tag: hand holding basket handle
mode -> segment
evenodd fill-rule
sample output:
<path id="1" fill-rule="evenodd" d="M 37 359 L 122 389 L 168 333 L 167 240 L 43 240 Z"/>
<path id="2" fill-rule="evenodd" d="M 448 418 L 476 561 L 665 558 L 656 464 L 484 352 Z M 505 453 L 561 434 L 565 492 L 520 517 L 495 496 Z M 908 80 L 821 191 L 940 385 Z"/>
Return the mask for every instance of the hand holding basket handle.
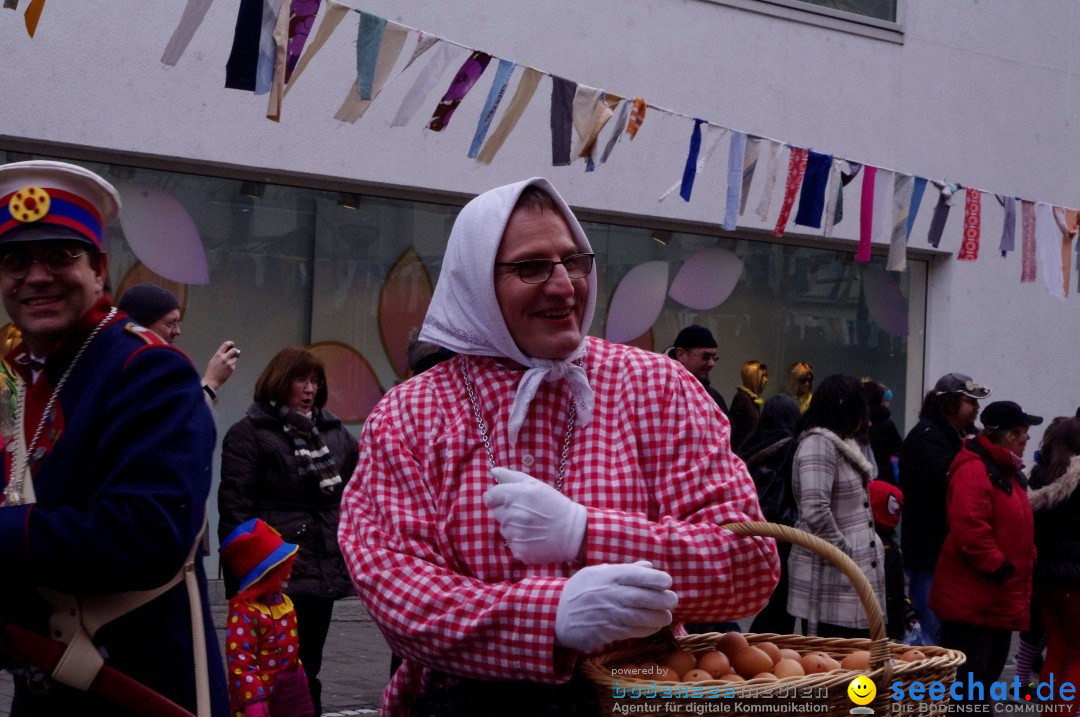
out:
<path id="1" fill-rule="evenodd" d="M 671 623 L 673 610 L 679 601 L 670 588 L 673 580 L 667 573 L 653 568 L 649 561 L 640 561 L 632 564 L 604 564 L 586 567 L 568 579 L 561 595 L 556 615 L 555 634 L 557 644 L 583 652 L 593 652 L 615 641 L 651 635 Z"/>

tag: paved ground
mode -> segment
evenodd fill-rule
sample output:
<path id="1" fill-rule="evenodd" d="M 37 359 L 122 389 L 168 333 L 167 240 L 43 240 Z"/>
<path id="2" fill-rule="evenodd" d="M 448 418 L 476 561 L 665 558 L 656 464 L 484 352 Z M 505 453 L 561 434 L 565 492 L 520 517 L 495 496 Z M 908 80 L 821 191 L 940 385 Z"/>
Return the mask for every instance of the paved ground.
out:
<path id="1" fill-rule="evenodd" d="M 381 692 L 388 678 L 390 653 L 386 644 L 359 601 L 354 598 L 340 601 L 336 604 L 324 655 L 324 662 L 321 677 L 323 684 L 324 717 L 336 717 L 340 715 L 377 715 Z M 0 716 L 7 717 L 9 713 L 12 689 L 10 676 L 0 672 Z M 220 603 L 212 607 L 219 634 L 224 635 L 225 605 Z M 1001 680 L 1011 680 L 1015 670 L 1011 656 Z"/>

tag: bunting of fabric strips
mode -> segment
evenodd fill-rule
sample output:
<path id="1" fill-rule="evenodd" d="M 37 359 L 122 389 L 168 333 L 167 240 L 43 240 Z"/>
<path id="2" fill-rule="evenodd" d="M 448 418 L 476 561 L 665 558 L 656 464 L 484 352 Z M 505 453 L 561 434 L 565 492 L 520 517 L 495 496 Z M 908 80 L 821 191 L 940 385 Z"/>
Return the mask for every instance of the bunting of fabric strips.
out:
<path id="1" fill-rule="evenodd" d="M 1022 249 L 1021 260 L 1022 266 L 1021 283 L 1035 282 L 1036 276 L 1036 222 L 1034 202 L 1027 200 L 1021 200 Z"/>
<path id="2" fill-rule="evenodd" d="M 475 159 L 480 150 L 494 116 L 502 100 L 516 64 L 510 60 L 500 59 L 493 82 L 489 90 L 485 103 L 478 120 L 468 155 L 469 159 Z"/>
<path id="3" fill-rule="evenodd" d="M 543 74 L 531 67 L 526 67 L 523 73 L 506 112 L 495 129 L 488 138 L 477 156 L 477 161 L 482 164 L 490 164 L 505 141 L 517 124 L 536 91 Z"/>
<path id="4" fill-rule="evenodd" d="M 871 261 L 871 252 L 873 221 L 874 197 L 877 168 L 869 165 L 864 167 L 861 200 L 860 225 L 860 239 L 855 261 L 866 262 Z"/>
<path id="5" fill-rule="evenodd" d="M 187 0 L 180 20 L 164 50 L 161 60 L 163 64 L 174 66 L 186 50 L 194 34 L 202 23 L 211 4 L 212 0 Z"/>
<path id="6" fill-rule="evenodd" d="M 643 123 L 646 112 L 646 103 L 643 98 L 638 97 L 634 100 L 629 123 L 626 130 L 632 141 L 635 137 Z"/>
<path id="7" fill-rule="evenodd" d="M 790 154 L 784 196 L 776 225 L 773 231 L 774 236 L 779 237 L 783 235 L 792 208 L 805 174 L 807 166 L 808 149 L 792 146 Z"/>
<path id="8" fill-rule="evenodd" d="M 490 54 L 474 50 L 458 70 L 453 80 L 436 107 L 428 126 L 429 131 L 441 132 L 449 123 L 452 116 L 461 102 L 483 74 L 492 58 Z"/>
<path id="9" fill-rule="evenodd" d="M 961 248 L 957 258 L 962 261 L 972 261 L 978 258 L 980 239 L 981 217 L 981 192 L 977 189 L 965 188 L 965 209 L 964 232 Z"/>
<path id="10" fill-rule="evenodd" d="M 826 191 L 833 160 L 832 155 L 809 151 L 803 183 L 802 192 L 799 199 L 799 207 L 794 221 L 796 225 L 820 228 L 824 209 Z"/>

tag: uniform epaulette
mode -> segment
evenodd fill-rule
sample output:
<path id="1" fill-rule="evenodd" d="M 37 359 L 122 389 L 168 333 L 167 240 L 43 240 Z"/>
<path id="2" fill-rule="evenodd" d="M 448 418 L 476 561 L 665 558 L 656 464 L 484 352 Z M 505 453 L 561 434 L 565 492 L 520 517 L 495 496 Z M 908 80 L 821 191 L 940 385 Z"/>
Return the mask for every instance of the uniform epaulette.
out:
<path id="1" fill-rule="evenodd" d="M 128 321 L 124 327 L 125 331 L 137 337 L 148 345 L 169 346 L 167 342 L 151 330 L 134 322 Z"/>

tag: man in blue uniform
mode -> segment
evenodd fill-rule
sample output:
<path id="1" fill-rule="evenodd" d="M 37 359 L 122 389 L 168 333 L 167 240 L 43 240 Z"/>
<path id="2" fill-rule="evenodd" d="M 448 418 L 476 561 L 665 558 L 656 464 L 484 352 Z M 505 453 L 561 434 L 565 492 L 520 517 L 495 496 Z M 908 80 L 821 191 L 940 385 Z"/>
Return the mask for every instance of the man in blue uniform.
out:
<path id="1" fill-rule="evenodd" d="M 0 166 L 0 290 L 5 308 L 22 337 L 4 358 L 16 380 L 13 400 L 0 401 L 0 420 L 5 452 L 0 530 L 0 625 L 10 623 L 68 644 L 66 655 L 54 670 L 16 669 L 13 715 L 127 713 L 98 695 L 103 676 L 117 669 L 193 713 L 226 716 L 224 676 L 207 603 L 205 577 L 196 545 L 204 524 L 215 432 L 194 367 L 180 351 L 116 311 L 106 293 L 107 263 L 102 244 L 102 229 L 119 214 L 119 196 L 111 185 L 89 170 L 61 162 L 31 161 Z"/>

